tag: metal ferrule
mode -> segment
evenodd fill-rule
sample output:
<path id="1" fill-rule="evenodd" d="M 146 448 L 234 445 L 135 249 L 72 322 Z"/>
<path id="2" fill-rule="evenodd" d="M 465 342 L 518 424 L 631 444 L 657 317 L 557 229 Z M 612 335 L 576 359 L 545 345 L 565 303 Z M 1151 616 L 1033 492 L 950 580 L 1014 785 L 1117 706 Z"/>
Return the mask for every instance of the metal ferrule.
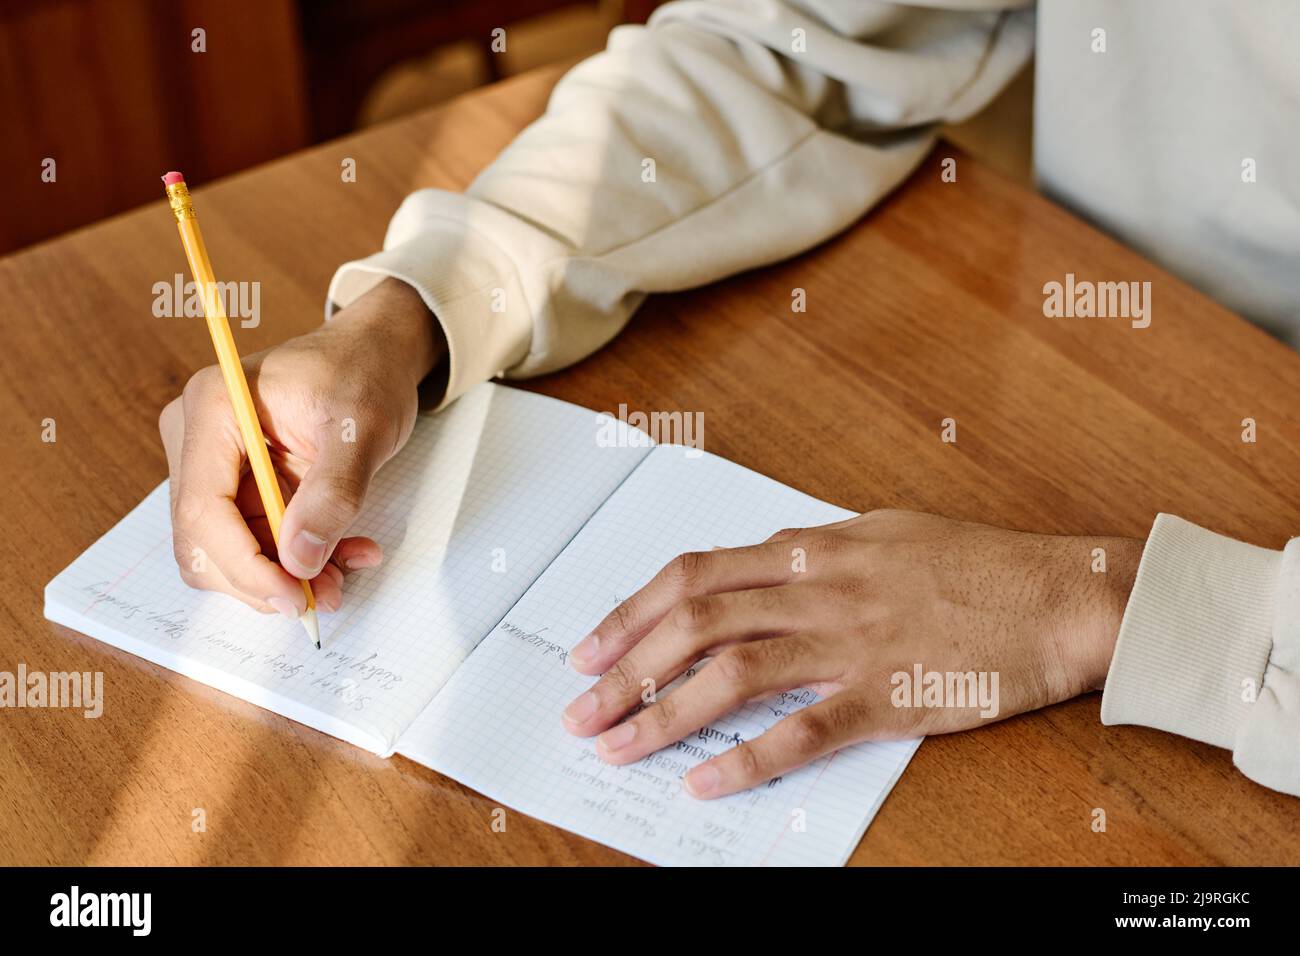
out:
<path id="1" fill-rule="evenodd" d="M 175 219 L 178 223 L 188 219 L 194 219 L 195 215 L 190 194 L 184 181 L 165 186 L 171 209 Z"/>

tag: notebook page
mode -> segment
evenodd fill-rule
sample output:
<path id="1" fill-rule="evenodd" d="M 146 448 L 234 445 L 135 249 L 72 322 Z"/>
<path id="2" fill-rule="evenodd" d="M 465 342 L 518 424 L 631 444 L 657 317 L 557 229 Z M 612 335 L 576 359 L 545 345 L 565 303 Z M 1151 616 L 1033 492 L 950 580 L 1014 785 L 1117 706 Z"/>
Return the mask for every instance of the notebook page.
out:
<path id="1" fill-rule="evenodd" d="M 322 650 L 313 649 L 298 622 L 257 613 L 230 597 L 191 590 L 179 579 L 172 551 L 167 488 L 161 486 L 46 587 L 46 617 L 256 704 L 382 754 L 390 753 L 395 740 L 454 670 L 649 450 L 628 440 L 597 451 L 598 416 L 585 408 L 487 383 L 476 388 L 438 415 L 421 417 L 406 448 L 377 473 L 354 533 L 372 536 L 385 548 L 383 567 L 349 576 L 340 613 L 321 616 Z"/>
<path id="2" fill-rule="evenodd" d="M 696 801 L 683 791 L 680 777 L 699 762 L 728 748 L 737 739 L 752 740 L 784 715 L 816 699 L 809 691 L 790 692 L 745 706 L 684 741 L 624 768 L 603 764 L 590 741 L 572 737 L 561 726 L 561 711 L 594 681 L 569 667 L 566 654 L 611 609 L 680 552 L 755 543 L 786 527 L 832 523 L 851 514 L 712 455 L 691 458 L 678 446 L 659 446 L 628 478 L 466 661 L 401 738 L 396 751 L 456 779 L 505 805 L 654 863 L 693 865 L 840 865 L 846 860 L 920 741 L 862 744 L 821 759 L 773 783 L 716 801 Z"/>

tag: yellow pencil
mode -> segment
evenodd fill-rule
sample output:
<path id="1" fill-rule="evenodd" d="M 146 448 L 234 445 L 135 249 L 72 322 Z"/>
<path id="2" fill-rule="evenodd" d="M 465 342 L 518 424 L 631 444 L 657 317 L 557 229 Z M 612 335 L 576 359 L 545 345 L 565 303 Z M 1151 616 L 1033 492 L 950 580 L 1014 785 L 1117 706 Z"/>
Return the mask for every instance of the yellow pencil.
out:
<path id="1" fill-rule="evenodd" d="M 285 506 L 245 376 L 194 211 L 190 195 L 182 175 L 173 171 L 162 177 L 193 277 L 202 293 L 207 324 L 231 402 L 273 537 L 278 547 Z M 318 650 L 321 646 L 314 596 L 308 580 L 301 582 L 308 608 L 302 618 L 303 625 Z"/>

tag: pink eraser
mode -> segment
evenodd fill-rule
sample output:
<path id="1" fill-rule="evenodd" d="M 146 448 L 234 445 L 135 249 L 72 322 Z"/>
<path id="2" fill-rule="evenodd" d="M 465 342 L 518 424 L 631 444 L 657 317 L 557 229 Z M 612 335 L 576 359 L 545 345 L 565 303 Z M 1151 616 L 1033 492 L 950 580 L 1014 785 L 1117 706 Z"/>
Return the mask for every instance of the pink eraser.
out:
<path id="1" fill-rule="evenodd" d="M 180 172 L 174 171 L 169 171 L 162 178 L 163 183 L 168 186 L 184 182 L 184 177 Z"/>

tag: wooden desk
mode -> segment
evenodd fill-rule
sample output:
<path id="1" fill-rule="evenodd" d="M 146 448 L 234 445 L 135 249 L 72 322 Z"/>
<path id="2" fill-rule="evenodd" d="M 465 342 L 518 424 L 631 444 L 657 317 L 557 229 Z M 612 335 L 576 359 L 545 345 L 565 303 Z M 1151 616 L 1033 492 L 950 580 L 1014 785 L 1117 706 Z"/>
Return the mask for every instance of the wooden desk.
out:
<path id="1" fill-rule="evenodd" d="M 902 190 L 852 231 L 799 259 L 699 291 L 651 300 L 621 337 L 594 359 L 528 387 L 592 407 L 704 410 L 710 450 L 852 509 L 903 506 L 1042 532 L 1143 535 L 1162 508 L 1272 548 L 1300 528 L 1300 357 L 1067 214 L 963 158 L 955 185 L 939 181 L 938 153 Z M 202 322 L 153 318 L 151 284 L 186 268 L 162 194 L 154 205 L 0 261 L 0 428 L 7 484 L 0 508 L 8 543 L 0 592 L 0 669 L 104 670 L 107 710 L 97 722 L 66 711 L 0 711 L 0 863 L 610 864 L 629 857 L 512 813 L 506 835 L 491 832 L 492 802 L 405 759 L 381 759 L 42 620 L 42 586 L 166 475 L 155 414 L 211 356 Z M 1277 864 L 1300 860 L 1300 802 L 1256 786 L 1235 771 L 1226 752 L 1147 729 L 1102 727 L 1097 694 L 974 732 L 926 740 L 853 857 L 858 864 Z M 239 335 L 250 352 L 315 326 L 333 267 L 378 248 L 390 212 L 416 186 L 462 187 L 543 107 L 554 70 L 493 87 L 445 108 L 352 137 L 198 190 L 205 231 L 222 279 L 261 279 L 263 325 Z M 1068 272 L 1097 279 L 1152 280 L 1155 320 L 1146 331 L 1108 320 L 1045 319 L 1040 287 Z M 943 417 L 959 421 L 956 446 L 938 440 Z M 790 313 L 791 288 L 807 289 L 808 313 Z M 1242 418 L 1259 421 L 1258 444 L 1240 442 Z M 341 158 L 357 159 L 358 182 L 340 183 Z M 207 810 L 207 833 L 190 832 L 194 807 Z M 1092 808 L 1107 811 L 1107 833 L 1091 832 Z M 57 419 L 57 443 L 41 443 L 44 418 Z"/>

